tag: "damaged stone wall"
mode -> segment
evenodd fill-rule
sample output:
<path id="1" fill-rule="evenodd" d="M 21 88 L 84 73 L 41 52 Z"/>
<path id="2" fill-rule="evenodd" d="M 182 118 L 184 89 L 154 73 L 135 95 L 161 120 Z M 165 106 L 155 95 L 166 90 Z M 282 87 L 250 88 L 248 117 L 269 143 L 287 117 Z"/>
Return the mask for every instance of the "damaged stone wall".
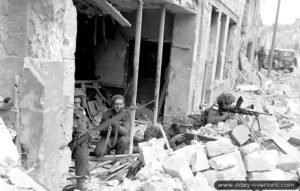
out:
<path id="1" fill-rule="evenodd" d="M 20 122 L 21 136 L 20 134 L 21 143 L 27 146 L 29 150 L 28 159 L 25 163 L 26 168 L 34 168 L 30 174 L 51 190 L 59 190 L 64 184 L 65 176 L 68 171 L 70 159 L 70 152 L 68 147 L 59 149 L 70 141 L 72 129 L 72 113 L 74 86 L 74 73 L 75 69 L 74 58 L 77 26 L 76 13 L 72 0 L 45 0 L 41 1 L 37 0 L 0 0 L 0 7 L 0 29 L 0 82 L 1 96 L 5 96 L 14 97 L 14 75 L 20 75 L 19 90 Z M 14 118 L 12 118 L 11 123 L 15 123 Z"/>

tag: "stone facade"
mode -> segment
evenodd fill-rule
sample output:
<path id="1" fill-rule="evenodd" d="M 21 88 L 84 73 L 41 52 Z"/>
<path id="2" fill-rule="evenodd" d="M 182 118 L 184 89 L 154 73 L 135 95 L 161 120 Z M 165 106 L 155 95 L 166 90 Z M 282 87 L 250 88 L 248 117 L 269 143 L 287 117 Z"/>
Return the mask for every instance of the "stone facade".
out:
<path id="1" fill-rule="evenodd" d="M 18 95 L 20 111 L 20 134 L 21 144 L 25 145 L 29 148 L 28 158 L 24 165 L 27 168 L 33 168 L 31 175 L 42 183 L 51 190 L 59 190 L 66 180 L 65 176 L 68 171 L 70 160 L 70 152 L 68 147 L 60 148 L 71 140 L 72 124 L 72 115 L 74 76 L 74 55 L 76 43 L 76 32 L 77 30 L 76 11 L 71 0 L 47 0 L 43 1 L 35 0 L 0 0 L 0 18 L 1 22 L 0 29 L 0 82 L 1 96 L 5 96 L 14 97 L 15 75 L 20 75 L 20 81 L 17 85 L 19 89 Z M 10 116 L 11 123 L 15 123 L 14 112 Z"/>
<path id="2" fill-rule="evenodd" d="M 199 111 L 199 105 L 203 103 L 212 104 L 217 96 L 222 92 L 230 90 L 234 86 L 239 53 L 245 54 L 250 54 L 249 59 L 253 61 L 255 50 L 257 46 L 259 29 L 259 14 L 260 0 L 251 1 L 247 0 L 231 1 L 233 0 L 212 0 L 208 1 L 200 1 L 197 7 L 197 15 L 184 15 L 176 14 L 175 17 L 172 43 L 173 47 L 171 51 L 171 60 L 170 58 L 171 71 L 165 106 L 164 123 L 170 123 L 180 116 L 189 113 Z M 251 50 L 247 51 L 248 42 L 252 43 Z"/>

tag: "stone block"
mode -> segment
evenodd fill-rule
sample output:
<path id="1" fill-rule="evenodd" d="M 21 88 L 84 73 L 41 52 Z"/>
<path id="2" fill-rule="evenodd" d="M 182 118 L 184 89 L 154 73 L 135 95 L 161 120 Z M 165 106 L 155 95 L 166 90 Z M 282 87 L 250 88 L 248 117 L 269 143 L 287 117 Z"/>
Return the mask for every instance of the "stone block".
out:
<path id="1" fill-rule="evenodd" d="M 221 170 L 229 168 L 233 166 L 237 165 L 237 162 L 234 156 L 230 153 L 226 154 L 211 158 L 209 161 L 210 166 L 214 169 L 219 170 Z"/>
<path id="2" fill-rule="evenodd" d="M 243 177 L 247 177 L 247 174 L 244 164 L 241 154 L 239 150 L 236 150 L 232 153 L 231 153 L 233 157 L 234 157 L 237 162 L 237 165 L 240 171 L 240 173 L 242 176 Z"/>
<path id="3" fill-rule="evenodd" d="M 288 131 L 288 133 L 290 137 L 291 138 L 287 141 L 289 142 L 296 145 L 300 145 L 300 128 L 299 126 L 295 126 L 291 128 L 292 129 Z"/>
<path id="4" fill-rule="evenodd" d="M 297 173 L 298 172 L 292 171 L 284 171 L 284 174 L 285 180 L 290 181 L 299 181 L 299 177 Z"/>
<path id="5" fill-rule="evenodd" d="M 14 168 L 7 174 L 9 178 L 13 184 L 19 187 L 30 189 L 32 189 L 40 191 L 46 191 L 42 186 L 37 183 L 29 176 L 23 172 L 18 168 Z"/>
<path id="6" fill-rule="evenodd" d="M 18 164 L 19 156 L 17 149 L 11 138 L 11 136 L 8 129 L 6 127 L 1 117 L 0 118 L 0 151 L 1 149 L 0 156 L 0 165 L 4 167 L 11 165 L 16 165 Z"/>
<path id="7" fill-rule="evenodd" d="M 185 186 L 186 189 L 184 190 L 191 191 L 200 191 L 198 190 L 212 191 L 211 187 L 209 186 L 207 181 L 205 177 L 203 176 L 205 175 L 200 176 L 202 175 L 197 175 L 191 179 L 187 180 L 184 182 Z"/>
<path id="8" fill-rule="evenodd" d="M 213 188 L 214 188 L 214 185 L 217 180 L 217 170 L 210 169 L 202 172 L 201 172 L 204 176 L 208 182 L 208 185 Z"/>
<path id="9" fill-rule="evenodd" d="M 177 177 L 184 181 L 189 179 L 193 178 L 193 174 L 188 163 L 185 158 L 179 155 L 172 155 L 174 156 L 170 156 L 163 164 L 163 167 L 164 171 L 174 177 Z"/>
<path id="10" fill-rule="evenodd" d="M 140 157 L 143 162 L 144 165 L 146 166 L 150 164 L 154 161 L 164 161 L 168 156 L 167 152 L 164 149 L 164 143 L 165 143 L 163 139 L 153 139 L 147 142 L 139 143 L 140 153 Z"/>
<path id="11" fill-rule="evenodd" d="M 210 168 L 206 154 L 205 150 L 204 149 L 200 149 L 196 151 L 194 157 L 192 159 L 191 167 L 193 172 L 197 172 L 205 170 Z"/>
<path id="12" fill-rule="evenodd" d="M 278 152 L 275 150 L 260 150 L 262 151 L 257 151 L 247 154 L 244 159 L 244 163 L 247 171 L 251 172 L 254 171 L 266 171 L 275 169 L 276 166 L 278 161 Z"/>
<path id="13" fill-rule="evenodd" d="M 206 178 L 203 174 L 204 173 L 198 172 L 195 177 L 196 180 L 201 183 L 200 189 L 197 190 L 203 190 L 208 191 L 212 190 L 210 186 L 209 185 L 208 180 Z"/>
<path id="14" fill-rule="evenodd" d="M 282 170 L 286 171 L 295 170 L 299 167 L 300 163 L 299 160 L 298 160 L 291 155 L 283 154 L 280 153 L 278 157 L 278 162 L 276 167 Z"/>
<path id="15" fill-rule="evenodd" d="M 162 167 L 162 163 L 158 161 L 152 161 L 152 163 L 140 169 L 140 171 L 136 174 L 136 178 L 142 181 L 149 180 L 147 179 L 151 178 L 151 176 L 161 173 L 165 172 L 164 171 Z"/>
<path id="16" fill-rule="evenodd" d="M 179 149 L 175 151 L 174 150 L 174 154 L 183 156 L 189 164 L 190 165 L 192 165 L 194 159 L 197 151 L 199 151 L 204 150 L 204 146 L 199 144 L 195 144 L 191 145 L 188 145 Z"/>
<path id="17" fill-rule="evenodd" d="M 206 143 L 206 150 L 209 157 L 212 157 L 227 153 L 234 151 L 234 146 L 231 141 L 230 139 L 226 138 L 222 138 L 220 139 L 215 141 L 211 141 Z"/>
<path id="18" fill-rule="evenodd" d="M 300 161 L 300 151 L 295 147 L 286 141 L 281 137 L 278 135 L 273 135 L 271 138 L 280 148 L 281 149 L 287 154 L 292 155 L 290 156 L 294 156 L 294 158 Z"/>
<path id="19" fill-rule="evenodd" d="M 245 157 L 245 155 L 251 153 L 255 151 L 262 150 L 258 143 L 254 142 L 252 143 L 250 143 L 241 147 L 240 146 L 240 150 L 242 157 Z"/>
<path id="20" fill-rule="evenodd" d="M 248 180 L 265 180 L 263 181 L 268 180 L 285 180 L 284 171 L 283 171 L 279 169 L 275 169 L 271 171 L 252 172 L 249 172 L 248 175 Z"/>
<path id="21" fill-rule="evenodd" d="M 173 191 L 174 189 L 167 183 L 162 180 L 163 181 L 158 182 L 146 181 L 143 185 L 143 190 L 146 191 Z"/>
<path id="22" fill-rule="evenodd" d="M 219 180 L 245 180 L 245 176 L 244 178 L 243 175 L 240 174 L 240 170 L 238 166 L 233 166 L 233 167 L 222 170 L 216 171 L 216 179 Z"/>
<path id="23" fill-rule="evenodd" d="M 238 145 L 242 145 L 248 141 L 250 132 L 248 128 L 243 125 L 238 125 L 240 126 L 235 127 L 231 133 L 231 135 L 238 144 Z"/>

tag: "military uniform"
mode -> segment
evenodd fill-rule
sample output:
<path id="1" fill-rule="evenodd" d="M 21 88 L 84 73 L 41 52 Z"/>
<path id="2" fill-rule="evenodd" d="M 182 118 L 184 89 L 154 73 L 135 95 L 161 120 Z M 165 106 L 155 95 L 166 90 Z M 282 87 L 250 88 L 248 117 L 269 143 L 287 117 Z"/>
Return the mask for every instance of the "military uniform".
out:
<path id="1" fill-rule="evenodd" d="M 127 118 L 121 119 L 123 120 L 118 121 L 118 127 L 114 124 L 111 125 L 112 130 L 110 135 L 109 140 L 107 140 L 107 136 L 109 132 L 108 128 L 102 131 L 101 132 L 100 134 L 103 138 L 97 143 L 95 151 L 96 156 L 101 156 L 107 154 L 110 150 L 114 149 L 116 150 L 116 154 L 123 154 L 127 152 L 129 147 L 129 141 L 130 143 L 129 136 L 129 119 Z M 113 109 L 106 111 L 103 115 L 102 123 L 110 119 L 117 114 Z"/>
<path id="2" fill-rule="evenodd" d="M 84 176 L 89 175 L 89 164 L 88 157 L 89 155 L 87 143 L 88 141 L 85 142 L 77 146 L 73 152 L 72 155 L 75 161 L 75 172 L 76 176 Z M 73 117 L 73 140 L 76 140 L 87 132 L 87 117 L 86 117 L 84 109 L 80 107 L 79 109 L 74 110 Z M 84 181 L 84 178 L 82 178 L 82 181 Z M 77 180 L 80 182 L 80 179 Z"/>

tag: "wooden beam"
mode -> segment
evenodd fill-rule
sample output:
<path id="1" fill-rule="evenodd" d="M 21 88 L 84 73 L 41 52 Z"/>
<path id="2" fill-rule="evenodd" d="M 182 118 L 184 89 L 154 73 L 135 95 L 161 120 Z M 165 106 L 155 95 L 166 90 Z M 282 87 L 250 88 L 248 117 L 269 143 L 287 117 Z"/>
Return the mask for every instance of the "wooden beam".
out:
<path id="1" fill-rule="evenodd" d="M 142 22 L 143 6 L 143 2 L 139 1 L 138 2 L 138 7 L 136 21 L 136 25 L 135 44 L 134 54 L 133 73 L 132 96 L 131 103 L 133 107 L 136 107 L 137 92 L 138 80 L 139 65 L 140 49 L 141 36 Z M 134 131 L 135 125 L 135 114 L 136 114 L 135 110 L 132 110 L 130 118 L 130 137 L 129 154 L 132 155 L 133 153 L 133 141 L 134 135 L 135 129 Z"/>
<path id="2" fill-rule="evenodd" d="M 166 9 L 166 5 L 164 4 L 162 5 L 160 23 L 159 37 L 158 48 L 157 61 L 156 76 L 155 85 L 154 100 L 155 98 L 154 106 L 153 117 L 152 126 L 155 127 L 157 122 L 158 109 L 159 95 L 160 88 L 161 70 L 162 64 L 163 48 L 164 40 L 163 42 L 164 37 L 165 21 Z"/>

